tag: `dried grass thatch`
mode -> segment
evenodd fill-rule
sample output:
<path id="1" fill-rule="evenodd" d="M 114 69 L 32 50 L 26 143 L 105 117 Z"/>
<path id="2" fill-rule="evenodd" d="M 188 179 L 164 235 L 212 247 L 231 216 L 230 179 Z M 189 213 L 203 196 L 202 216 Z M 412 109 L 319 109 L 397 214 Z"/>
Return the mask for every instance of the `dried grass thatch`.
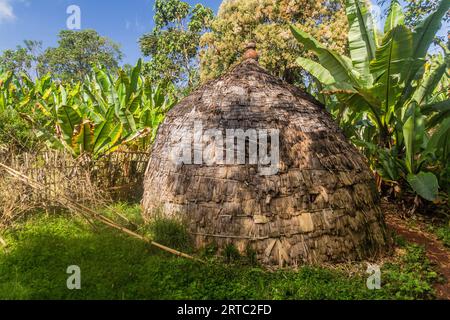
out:
<path id="1" fill-rule="evenodd" d="M 386 233 L 373 176 L 362 155 L 348 141 L 322 105 L 296 87 L 289 85 L 270 75 L 258 65 L 257 61 L 249 58 L 226 75 L 203 86 L 178 104 L 167 116 L 166 120 L 160 128 L 146 173 L 143 204 L 145 218 L 149 218 L 155 210 L 162 207 L 166 215 L 183 220 L 195 237 L 198 248 L 214 241 L 221 248 L 233 243 L 242 253 L 249 247 L 256 251 L 258 259 L 265 264 L 288 265 L 355 260 L 370 257 L 382 251 L 386 245 Z M 277 175 L 263 176 L 258 174 L 258 165 L 175 165 L 171 159 L 171 153 L 176 142 L 172 137 L 183 137 L 197 120 L 202 120 L 204 129 L 280 129 L 280 170 Z"/>

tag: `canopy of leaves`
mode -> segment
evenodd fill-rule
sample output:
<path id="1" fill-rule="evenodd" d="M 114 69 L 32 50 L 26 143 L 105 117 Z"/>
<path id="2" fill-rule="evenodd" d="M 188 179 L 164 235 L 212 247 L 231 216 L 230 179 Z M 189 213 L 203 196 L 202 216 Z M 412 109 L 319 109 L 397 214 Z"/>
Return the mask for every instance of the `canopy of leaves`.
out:
<path id="1" fill-rule="evenodd" d="M 271 73 L 284 79 L 291 83 L 296 83 L 302 80 L 302 69 L 294 62 L 298 57 L 306 54 L 303 46 L 299 46 L 289 30 L 289 25 L 293 24 L 301 27 L 331 48 L 341 53 L 345 51 L 347 40 L 347 21 L 344 9 L 340 2 L 334 0 L 330 1 L 320 0 L 316 1 L 302 0 L 225 0 L 220 7 L 218 15 L 212 24 L 212 30 L 202 37 L 201 76 L 202 80 L 207 80 L 219 76 L 235 63 L 239 62 L 246 45 L 249 41 L 256 41 L 260 58 L 260 64 Z"/>
<path id="2" fill-rule="evenodd" d="M 405 0 L 407 10 L 405 12 L 406 23 L 409 25 L 414 26 L 418 25 L 429 13 L 436 9 L 440 1 L 438 0 Z M 450 11 L 448 11 L 444 18 L 446 22 L 450 21 Z"/>
<path id="3" fill-rule="evenodd" d="M 119 45 L 107 38 L 101 36 L 94 30 L 84 30 L 80 31 L 64 30 L 59 33 L 58 47 L 54 48 L 48 48 L 43 55 L 39 57 L 39 69 L 42 74 L 50 72 L 55 77 L 65 80 L 84 80 L 91 70 L 93 65 L 100 65 L 109 70 L 114 69 L 118 67 L 118 62 L 122 59 L 122 55 Z"/>
<path id="4" fill-rule="evenodd" d="M 0 57 L 0 70 L 10 71 L 17 75 L 23 72 L 29 74 L 30 74 L 33 67 L 34 67 L 37 60 L 37 52 L 42 48 L 42 42 L 26 40 L 24 42 L 24 46 L 19 46 L 14 50 L 9 49 L 4 51 Z"/>
<path id="5" fill-rule="evenodd" d="M 157 0 L 155 3 L 155 14 L 154 18 L 156 26 L 151 32 L 141 37 L 140 42 L 141 49 L 144 55 L 151 58 L 150 62 L 145 66 L 150 78 L 154 81 L 170 82 L 181 87 L 192 88 L 198 81 L 198 60 L 199 44 L 201 36 L 208 28 L 213 17 L 213 11 L 199 4 L 192 8 L 188 3 L 178 0 Z"/>

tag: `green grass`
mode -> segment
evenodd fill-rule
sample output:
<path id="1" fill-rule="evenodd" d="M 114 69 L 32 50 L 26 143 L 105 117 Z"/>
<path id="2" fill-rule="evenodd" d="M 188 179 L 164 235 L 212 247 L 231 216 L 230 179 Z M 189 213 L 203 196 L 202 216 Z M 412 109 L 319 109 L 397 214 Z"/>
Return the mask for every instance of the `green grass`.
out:
<path id="1" fill-rule="evenodd" d="M 450 226 L 448 223 L 447 225 L 440 227 L 436 230 L 436 233 L 439 239 L 443 242 L 446 247 L 450 248 Z"/>
<path id="2" fill-rule="evenodd" d="M 175 257 L 146 246 L 141 242 L 100 226 L 96 230 L 74 217 L 37 215 L 3 234 L 8 243 L 7 251 L 0 249 L 0 299 L 408 299 L 432 297 L 431 283 L 435 279 L 430 275 L 431 269 L 420 248 L 406 246 L 406 255 L 402 258 L 401 265 L 386 265 L 382 270 L 383 290 L 370 291 L 366 287 L 364 274 L 351 276 L 341 271 L 315 267 L 302 267 L 298 272 L 285 270 L 274 272 L 269 272 L 248 263 L 226 264 L 225 259 L 210 259 L 207 265 Z M 73 291 L 66 289 L 67 276 L 66 271 L 69 265 L 78 265 L 81 269 L 82 289 Z M 131 221 L 139 222 L 138 207 L 125 210 Z M 156 229 L 173 233 L 179 226 L 159 226 Z M 206 249 L 204 253 L 208 257 L 214 250 L 208 253 Z M 154 226 L 148 232 L 155 232 Z"/>

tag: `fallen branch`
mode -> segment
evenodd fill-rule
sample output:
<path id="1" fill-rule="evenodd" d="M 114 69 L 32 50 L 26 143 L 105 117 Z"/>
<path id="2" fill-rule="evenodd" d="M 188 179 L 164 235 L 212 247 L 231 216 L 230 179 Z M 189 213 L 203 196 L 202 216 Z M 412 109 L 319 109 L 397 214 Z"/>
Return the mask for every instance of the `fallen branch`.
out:
<path id="1" fill-rule="evenodd" d="M 10 175 L 20 181 L 31 187 L 35 190 L 40 192 L 47 191 L 55 201 L 89 221 L 91 218 L 100 222 L 114 229 L 124 232 L 130 236 L 141 240 L 153 246 L 177 256 L 204 263 L 204 261 L 187 254 L 157 243 L 147 238 L 116 223 L 112 220 L 100 214 L 85 206 L 74 201 L 66 196 L 64 192 L 57 193 L 57 192 L 35 181 L 18 171 L 0 162 L 0 168 L 2 168 Z"/>

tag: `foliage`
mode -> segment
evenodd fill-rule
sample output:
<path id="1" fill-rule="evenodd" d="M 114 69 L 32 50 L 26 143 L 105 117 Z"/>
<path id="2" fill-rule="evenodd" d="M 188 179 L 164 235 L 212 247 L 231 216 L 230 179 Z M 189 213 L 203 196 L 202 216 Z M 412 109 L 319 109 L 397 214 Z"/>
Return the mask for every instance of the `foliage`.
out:
<path id="1" fill-rule="evenodd" d="M 5 50 L 0 57 L 0 70 L 7 70 L 12 72 L 17 75 L 22 73 L 31 74 L 31 70 L 34 68 L 36 72 L 37 57 L 38 53 L 42 47 L 42 42 L 27 40 L 24 42 L 24 46 L 19 46 L 14 50 Z"/>
<path id="2" fill-rule="evenodd" d="M 213 10 L 198 3 L 194 8 L 186 2 L 178 0 L 156 0 L 155 5 L 155 28 L 149 33 L 141 37 L 140 42 L 141 49 L 144 55 L 151 58 L 150 62 L 146 64 L 146 69 L 152 81 L 160 81 L 163 83 L 172 83 L 181 87 L 188 91 L 194 87 L 198 82 L 198 59 L 199 43 L 201 35 L 209 28 L 209 24 L 213 17 Z"/>
<path id="3" fill-rule="evenodd" d="M 437 280 L 438 280 L 438 275 L 432 268 L 430 263 L 426 256 L 424 248 L 416 245 L 410 245 L 406 244 L 404 249 L 405 253 L 400 259 L 399 263 L 389 263 L 384 266 L 385 271 L 383 281 L 385 281 L 384 290 L 392 294 L 398 299 L 406 300 L 411 298 L 412 295 L 417 299 L 429 299 L 434 297 L 434 290 L 431 284 Z"/>
<path id="4" fill-rule="evenodd" d="M 29 131 L 29 127 L 27 122 L 23 120 L 19 114 L 13 109 L 8 109 L 0 113 L 0 149 L 3 147 L 17 150 L 22 151 L 27 151 L 31 150 L 36 143 L 36 139 L 34 135 Z"/>
<path id="5" fill-rule="evenodd" d="M 3 73 L 0 70 L 0 148 L 4 147 L 11 150 L 22 151 L 31 151 L 37 144 L 37 138 L 30 132 L 28 123 L 22 118 L 21 113 L 33 114 L 31 108 L 23 108 L 20 110 L 16 108 L 24 97 L 24 93 L 21 89 L 22 85 L 18 79 L 13 76 L 13 72 L 11 71 Z"/>
<path id="6" fill-rule="evenodd" d="M 444 245 L 450 248 L 450 224 L 448 224 L 448 225 L 440 227 L 435 231 L 440 240 L 444 243 Z"/>
<path id="7" fill-rule="evenodd" d="M 107 38 L 101 36 L 94 30 L 89 30 L 78 31 L 68 30 L 64 30 L 59 33 L 58 47 L 52 48 L 48 48 L 42 55 L 38 57 L 40 74 L 44 74 L 51 73 L 54 78 L 59 78 L 65 81 L 70 80 L 83 81 L 87 75 L 91 72 L 92 65 L 101 65 L 109 71 L 116 70 L 118 63 L 122 58 L 122 54 L 119 45 Z"/>
<path id="8" fill-rule="evenodd" d="M 303 84 L 302 70 L 295 62 L 298 56 L 306 54 L 305 50 L 297 45 L 296 41 L 289 31 L 289 25 L 293 23 L 304 30 L 313 34 L 331 48 L 341 53 L 345 52 L 347 29 L 344 9 L 339 1 L 275 0 L 249 0 L 243 1 L 225 0 L 221 5 L 217 16 L 212 23 L 212 30 L 202 37 L 201 76 L 203 82 L 216 77 L 227 71 L 229 67 L 240 61 L 246 45 L 251 41 L 256 41 L 260 58 L 260 64 L 272 74 L 292 83 Z"/>
<path id="9" fill-rule="evenodd" d="M 298 271 L 286 270 L 270 272 L 260 268 L 244 265 L 228 265 L 214 262 L 202 264 L 175 257 L 147 247 L 144 243 L 100 226 L 93 230 L 86 223 L 75 218 L 41 215 L 22 223 L 3 235 L 8 244 L 7 251 L 0 249 L 0 299 L 207 299 L 339 299 L 404 299 L 431 298 L 432 275 L 422 250 L 406 248 L 406 256 L 397 264 L 382 266 L 382 290 L 368 290 L 366 286 L 366 274 L 348 274 L 337 269 L 303 266 Z M 67 267 L 75 264 L 81 267 L 82 275 L 82 290 L 67 290 L 66 285 L 67 276 L 66 272 Z M 132 216 L 136 210 L 132 207 Z"/>
<path id="10" fill-rule="evenodd" d="M 50 147 L 58 149 L 64 148 L 68 150 L 75 156 L 87 154 L 97 157 L 115 150 L 123 144 L 136 144 L 145 148 L 153 141 L 158 127 L 164 118 L 165 113 L 174 105 L 175 101 L 166 96 L 166 88 L 159 86 L 155 87 L 149 80 L 142 75 L 142 62 L 140 61 L 127 73 L 120 69 L 114 77 L 106 68 L 94 67 L 92 72 L 85 76 L 84 82 L 69 83 L 63 84 L 58 81 L 53 80 L 49 74 L 33 82 L 27 75 L 23 74 L 19 80 L 10 73 L 5 74 L 0 93 L 0 110 L 4 108 L 21 115 L 37 133 L 37 137 L 47 142 Z"/>
<path id="11" fill-rule="evenodd" d="M 388 181 L 397 181 L 404 178 L 417 194 L 428 200 L 436 200 L 438 187 L 436 175 L 439 175 L 442 187 L 450 185 L 448 170 L 449 158 L 450 125 L 448 87 L 449 79 L 447 70 L 449 61 L 448 49 L 443 47 L 444 55 L 440 54 L 427 59 L 427 53 L 436 33 L 441 28 L 441 19 L 448 10 L 450 2 L 442 0 L 436 10 L 412 31 L 403 24 L 405 20 L 400 3 L 393 1 L 385 24 L 384 35 L 380 36 L 364 0 L 347 0 L 346 8 L 349 25 L 349 42 L 350 58 L 328 48 L 305 31 L 292 26 L 292 33 L 305 48 L 315 53 L 319 62 L 301 57 L 297 59 L 298 64 L 320 82 L 323 94 L 336 96 L 340 103 L 329 105 L 331 112 L 338 116 L 346 132 L 358 146 L 362 147 L 378 174 Z"/>
<path id="12" fill-rule="evenodd" d="M 406 4 L 406 11 L 405 13 L 406 23 L 413 26 L 417 25 L 432 11 L 436 9 L 439 4 L 439 0 L 405 0 Z M 450 11 L 448 11 L 444 18 L 446 22 L 450 21 Z"/>
<path id="13" fill-rule="evenodd" d="M 233 244 L 228 244 L 224 249 L 222 254 L 225 259 L 226 262 L 229 263 L 235 262 L 239 260 L 241 258 L 241 254 Z"/>

